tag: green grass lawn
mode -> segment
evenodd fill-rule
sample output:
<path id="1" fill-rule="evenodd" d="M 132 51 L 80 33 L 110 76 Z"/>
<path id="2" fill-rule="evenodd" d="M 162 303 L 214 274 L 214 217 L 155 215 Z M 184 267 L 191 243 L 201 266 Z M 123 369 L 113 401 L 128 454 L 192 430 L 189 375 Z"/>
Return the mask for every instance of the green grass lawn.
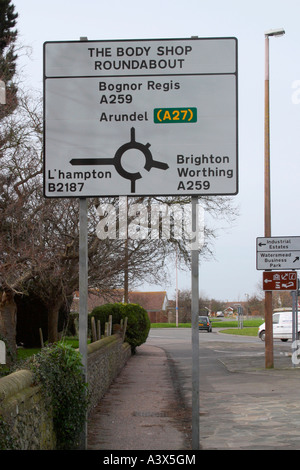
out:
<path id="1" fill-rule="evenodd" d="M 238 328 L 238 320 L 231 320 L 221 321 L 217 319 L 212 319 L 212 328 L 222 328 L 221 333 L 230 334 L 250 336 L 257 336 L 259 326 L 265 321 L 265 320 L 257 318 L 252 319 L 244 320 L 242 329 Z M 150 328 L 176 328 L 176 323 L 152 323 Z M 191 328 L 191 323 L 179 323 L 178 326 L 180 328 Z"/>
<path id="2" fill-rule="evenodd" d="M 263 319 L 257 319 L 243 320 L 243 328 L 238 328 L 238 320 L 228 321 L 213 321 L 211 326 L 221 328 L 220 333 L 231 334 L 249 336 L 257 336 L 259 327 L 264 321 Z"/>
<path id="3" fill-rule="evenodd" d="M 235 328 L 230 328 L 222 330 L 221 329 L 221 333 L 228 334 L 240 335 L 249 336 L 257 336 L 258 332 L 258 327 L 245 327 L 241 329 Z"/>
<path id="4" fill-rule="evenodd" d="M 18 348 L 17 352 L 17 356 L 18 360 L 24 360 L 31 356 L 40 352 L 41 348 Z M 66 337 L 62 340 L 66 343 L 76 349 L 77 348 L 79 348 L 79 339 L 75 337 Z"/>
<path id="5" fill-rule="evenodd" d="M 238 327 L 238 321 L 236 320 L 220 321 L 217 319 L 213 319 L 212 321 L 212 325 L 213 327 L 224 328 L 233 328 Z M 243 324 L 244 326 L 245 327 L 259 327 L 264 321 L 265 320 L 259 318 L 255 318 L 253 319 L 244 320 Z"/>
<path id="6" fill-rule="evenodd" d="M 151 328 L 176 328 L 176 323 L 151 323 Z M 178 327 L 183 328 L 191 328 L 191 323 L 178 323 Z"/>

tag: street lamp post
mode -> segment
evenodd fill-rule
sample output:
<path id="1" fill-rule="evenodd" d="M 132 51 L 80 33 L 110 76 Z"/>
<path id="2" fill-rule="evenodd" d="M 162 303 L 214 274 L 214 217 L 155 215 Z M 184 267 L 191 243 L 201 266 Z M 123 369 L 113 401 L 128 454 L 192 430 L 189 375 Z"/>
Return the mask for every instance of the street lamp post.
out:
<path id="1" fill-rule="evenodd" d="M 265 210 L 264 221 L 265 237 L 271 237 L 271 202 L 270 179 L 270 128 L 269 105 L 269 37 L 273 36 L 277 37 L 285 34 L 285 30 L 281 29 L 270 30 L 265 32 L 265 127 L 264 131 L 265 137 L 264 156 L 265 154 L 264 163 L 265 170 L 264 181 L 265 193 L 264 206 Z M 265 344 L 265 368 L 271 368 L 274 366 L 273 361 L 273 335 L 272 312 L 272 291 L 265 291 L 265 323 L 266 327 Z"/>

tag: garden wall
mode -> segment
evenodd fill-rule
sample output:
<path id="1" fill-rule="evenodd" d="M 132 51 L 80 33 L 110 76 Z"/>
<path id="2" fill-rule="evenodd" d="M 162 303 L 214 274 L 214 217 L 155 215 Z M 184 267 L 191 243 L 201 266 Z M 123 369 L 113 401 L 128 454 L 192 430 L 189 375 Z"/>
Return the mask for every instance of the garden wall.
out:
<path id="1" fill-rule="evenodd" d="M 20 370 L 0 379 L 0 444 L 2 438 L 1 433 L 6 432 L 5 426 L 1 425 L 1 418 L 7 425 L 7 431 L 14 439 L 19 450 L 54 450 L 56 441 L 53 426 L 51 407 L 45 401 L 42 395 L 40 387 L 33 384 L 33 377 L 31 372 L 27 370 Z M 119 333 L 97 341 L 88 345 L 88 364 L 87 377 L 91 399 L 90 406 L 88 411 L 89 415 L 101 399 L 114 379 L 122 369 L 131 355 L 131 349 L 128 343 L 124 343 Z"/>

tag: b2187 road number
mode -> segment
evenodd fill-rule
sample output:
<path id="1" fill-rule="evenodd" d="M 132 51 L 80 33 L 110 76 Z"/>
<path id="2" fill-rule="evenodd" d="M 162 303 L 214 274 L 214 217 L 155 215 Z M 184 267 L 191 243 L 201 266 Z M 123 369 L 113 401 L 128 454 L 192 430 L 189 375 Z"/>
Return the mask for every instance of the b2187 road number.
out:
<path id="1" fill-rule="evenodd" d="M 57 183 L 48 183 L 48 191 L 51 192 L 63 193 L 65 192 L 69 193 L 70 192 L 81 192 L 83 188 L 84 184 L 80 182 L 76 183 L 72 182 L 68 182 L 64 183 L 61 182 Z"/>

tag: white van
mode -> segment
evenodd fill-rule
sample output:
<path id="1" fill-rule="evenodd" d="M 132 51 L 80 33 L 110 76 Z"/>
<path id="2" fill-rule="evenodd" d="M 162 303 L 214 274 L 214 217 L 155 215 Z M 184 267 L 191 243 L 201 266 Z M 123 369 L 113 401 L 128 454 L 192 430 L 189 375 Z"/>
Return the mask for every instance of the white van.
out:
<path id="1" fill-rule="evenodd" d="M 280 309 L 275 309 L 273 315 L 273 339 L 280 339 L 283 341 L 288 341 L 288 339 L 292 339 L 292 309 L 288 308 L 284 308 Z M 259 338 L 263 341 L 265 340 L 265 322 L 258 328 L 258 334 Z M 298 330 L 300 333 L 300 313 L 298 310 Z"/>

